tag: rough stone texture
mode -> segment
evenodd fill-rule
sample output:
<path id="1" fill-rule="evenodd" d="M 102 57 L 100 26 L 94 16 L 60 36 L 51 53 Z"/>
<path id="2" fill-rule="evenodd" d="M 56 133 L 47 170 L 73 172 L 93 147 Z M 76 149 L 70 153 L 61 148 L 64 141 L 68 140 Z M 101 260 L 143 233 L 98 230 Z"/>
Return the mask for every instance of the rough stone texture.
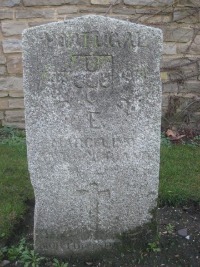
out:
<path id="1" fill-rule="evenodd" d="M 0 111 L 0 119 L 1 121 L 4 117 L 4 112 L 2 111 Z"/>
<path id="2" fill-rule="evenodd" d="M 71 0 L 55 0 L 57 1 L 53 0 L 23 0 L 25 6 L 41 6 L 56 5 L 67 4 L 71 2 Z"/>
<path id="3" fill-rule="evenodd" d="M 3 35 L 6 36 L 20 35 L 24 29 L 28 28 L 28 24 L 24 22 L 2 22 L 1 25 Z"/>
<path id="4" fill-rule="evenodd" d="M 6 67 L 4 66 L 0 66 L 0 74 L 1 76 L 6 74 Z"/>
<path id="5" fill-rule="evenodd" d="M 91 0 L 91 4 L 102 5 L 110 5 L 110 0 Z"/>
<path id="6" fill-rule="evenodd" d="M 185 7 L 189 7 L 187 6 L 191 7 L 195 7 L 199 5 L 199 0 L 181 0 L 179 3 L 179 5 L 183 5 Z"/>
<path id="7" fill-rule="evenodd" d="M 151 212 L 156 206 L 156 201 L 158 190 L 161 101 L 161 87 L 159 69 L 159 63 L 162 46 L 161 30 L 157 29 L 99 16 L 86 16 L 72 20 L 36 27 L 25 31 L 23 37 L 24 63 L 24 80 L 29 170 L 36 197 L 35 216 L 35 251 L 48 255 L 66 256 L 75 253 L 93 252 L 111 246 L 115 242 L 119 241 L 117 235 L 132 230 L 151 221 L 152 217 Z"/>
<path id="8" fill-rule="evenodd" d="M 22 60 L 21 55 L 9 55 L 7 58 L 7 67 L 8 73 L 13 74 L 22 74 Z"/>
<path id="9" fill-rule="evenodd" d="M 78 8 L 75 6 L 69 6 L 67 7 L 59 8 L 57 11 L 58 15 L 69 14 L 77 13 L 78 12 Z"/>
<path id="10" fill-rule="evenodd" d="M 52 9 L 34 9 L 32 10 L 17 10 L 16 13 L 16 18 L 18 19 L 22 19 L 37 18 L 52 19 L 54 16 L 55 11 Z"/>
<path id="11" fill-rule="evenodd" d="M 200 89 L 199 82 L 197 81 L 188 81 L 184 84 L 186 85 L 181 87 L 181 92 L 187 93 L 196 94 L 200 95 Z"/>
<path id="12" fill-rule="evenodd" d="M 11 10 L 2 9 L 1 11 L 0 9 L 0 18 L 1 20 L 8 19 L 13 19 L 13 11 Z"/>
<path id="13" fill-rule="evenodd" d="M 21 0 L 1 0 L 0 3 L 0 7 L 11 7 L 19 5 Z"/>
<path id="14" fill-rule="evenodd" d="M 163 50 L 163 54 L 165 55 L 166 54 L 171 55 L 176 54 L 176 49 L 177 49 L 176 47 L 176 43 L 166 43 L 165 45 L 164 43 Z"/>
<path id="15" fill-rule="evenodd" d="M 0 64 L 5 64 L 6 62 L 6 57 L 4 55 L 0 55 Z"/>
<path id="16" fill-rule="evenodd" d="M 9 99 L 9 109 L 11 109 L 24 108 L 24 100 L 22 99 L 17 99 L 19 98 L 11 99 L 13 98 Z"/>
<path id="17" fill-rule="evenodd" d="M 28 23 L 29 25 L 29 27 L 33 27 L 42 25 L 54 22 L 55 21 L 50 20 L 52 21 L 47 20 L 49 21 L 44 20 L 46 21 L 37 21 Z"/>
<path id="18" fill-rule="evenodd" d="M 8 109 L 9 105 L 8 100 L 7 98 L 3 98 L 1 99 L 0 97 L 0 110 Z"/>
<path id="19" fill-rule="evenodd" d="M 164 41 L 169 42 L 181 42 L 179 43 L 185 42 L 189 42 L 193 36 L 193 30 L 190 28 L 182 28 L 179 27 L 175 28 L 167 28 L 163 29 L 164 39 Z"/>
<path id="20" fill-rule="evenodd" d="M 20 52 L 22 51 L 21 44 L 21 40 L 15 39 L 11 39 L 9 40 L 5 40 L 2 42 L 3 48 L 4 53 L 15 53 Z"/>
<path id="21" fill-rule="evenodd" d="M 23 1 L 25 6 L 57 6 L 65 4 L 87 4 L 85 3 L 89 4 L 89 0 L 25 0 Z"/>
<path id="22" fill-rule="evenodd" d="M 6 111 L 5 114 L 5 121 L 10 122 L 20 122 L 18 121 L 24 122 L 24 111 L 22 110 L 16 110 L 12 111 Z"/>
<path id="23" fill-rule="evenodd" d="M 9 95 L 10 94 L 6 91 L 0 91 L 0 97 L 5 97 Z"/>
<path id="24" fill-rule="evenodd" d="M 5 78 L 0 78 L 0 90 L 14 90 L 18 89 L 19 90 L 23 90 L 22 82 L 22 78 L 16 77 L 9 77 Z"/>
<path id="25" fill-rule="evenodd" d="M 24 94 L 23 95 L 23 90 L 19 91 L 21 90 L 12 90 L 10 91 L 9 92 L 9 96 L 12 97 L 19 97 L 23 98 Z M 23 108 L 23 107 L 24 106 L 20 107 Z"/>
<path id="26" fill-rule="evenodd" d="M 184 23 L 182 22 L 189 23 L 198 23 L 199 21 L 200 16 L 200 12 L 198 8 L 193 8 L 195 9 L 185 9 L 184 11 L 181 9 L 175 9 L 173 13 L 173 21 L 176 22 L 180 22 Z"/>
<path id="27" fill-rule="evenodd" d="M 173 4 L 174 0 L 164 0 L 160 1 L 144 0 L 124 0 L 124 3 L 128 5 L 130 5 L 137 6 L 135 5 L 142 6 L 160 6 L 169 5 Z"/>
<path id="28" fill-rule="evenodd" d="M 163 84 L 162 91 L 164 93 L 178 93 L 178 88 L 177 84 Z"/>

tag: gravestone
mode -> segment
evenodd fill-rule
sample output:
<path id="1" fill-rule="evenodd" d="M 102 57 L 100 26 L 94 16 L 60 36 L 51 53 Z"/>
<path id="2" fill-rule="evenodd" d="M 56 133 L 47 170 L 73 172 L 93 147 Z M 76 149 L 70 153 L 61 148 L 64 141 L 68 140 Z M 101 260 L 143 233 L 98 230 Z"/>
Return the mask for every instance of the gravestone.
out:
<path id="1" fill-rule="evenodd" d="M 28 159 L 30 175 L 35 194 L 35 206 L 34 229 L 35 249 L 42 254 L 62 256 L 92 252 L 107 248 L 119 241 L 119 235 L 133 230 L 151 221 L 152 217 L 151 212 L 156 206 L 156 201 L 158 190 L 161 102 L 161 85 L 159 75 L 159 63 L 162 45 L 162 39 L 161 30 L 101 16 L 92 15 L 78 18 L 63 22 L 53 23 L 28 29 L 23 34 L 24 81 Z"/>

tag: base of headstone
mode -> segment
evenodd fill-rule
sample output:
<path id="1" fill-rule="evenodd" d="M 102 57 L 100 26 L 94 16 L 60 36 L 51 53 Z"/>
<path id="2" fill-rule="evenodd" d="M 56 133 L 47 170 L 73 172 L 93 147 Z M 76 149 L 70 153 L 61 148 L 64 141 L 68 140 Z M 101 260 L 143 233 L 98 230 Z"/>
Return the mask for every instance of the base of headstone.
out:
<path id="1" fill-rule="evenodd" d="M 153 219 L 150 222 L 138 227 L 133 230 L 129 231 L 116 235 L 116 237 L 112 239 L 102 240 L 88 240 L 80 244 L 73 243 L 61 242 L 62 238 L 55 243 L 46 241 L 46 244 L 45 241 L 44 236 L 41 232 L 42 239 L 37 235 L 37 242 L 35 245 L 35 251 L 44 256 L 54 256 L 63 259 L 80 260 L 84 261 L 91 260 L 100 260 L 105 259 L 108 257 L 114 257 L 118 255 L 129 253 L 131 251 L 138 252 L 146 249 L 149 243 L 157 239 L 157 231 L 156 208 L 152 212 Z"/>

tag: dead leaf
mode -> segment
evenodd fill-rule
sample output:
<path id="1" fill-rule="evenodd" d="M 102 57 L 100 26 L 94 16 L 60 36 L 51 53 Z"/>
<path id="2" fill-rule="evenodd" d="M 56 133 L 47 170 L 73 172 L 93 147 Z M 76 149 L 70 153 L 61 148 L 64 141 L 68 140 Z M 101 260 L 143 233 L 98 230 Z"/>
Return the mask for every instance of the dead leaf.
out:
<path id="1" fill-rule="evenodd" d="M 170 140 L 173 141 L 177 141 L 181 139 L 187 135 L 180 135 L 174 131 L 169 129 L 168 129 L 166 133 L 166 136 L 169 137 Z"/>
<path id="2" fill-rule="evenodd" d="M 171 138 L 175 138 L 176 136 L 176 132 L 172 130 L 168 129 L 166 133 L 166 136 Z"/>

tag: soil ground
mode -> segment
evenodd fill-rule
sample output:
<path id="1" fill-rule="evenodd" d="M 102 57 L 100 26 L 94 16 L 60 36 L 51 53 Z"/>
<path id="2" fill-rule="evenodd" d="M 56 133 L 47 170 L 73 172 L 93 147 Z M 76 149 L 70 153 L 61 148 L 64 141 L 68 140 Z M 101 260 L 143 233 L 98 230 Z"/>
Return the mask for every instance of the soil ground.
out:
<path id="1" fill-rule="evenodd" d="M 75 259 L 74 260 L 66 259 L 69 263 L 69 267 L 89 266 L 104 267 L 155 267 L 159 266 L 168 267 L 200 267 L 200 205 L 191 204 L 191 205 L 176 208 L 167 206 L 159 208 L 157 212 L 158 234 L 158 238 L 153 242 L 150 240 L 142 250 L 138 251 L 136 249 L 128 250 L 115 256 L 111 255 L 107 257 L 100 256 L 98 260 L 91 260 L 86 261 Z M 20 236 L 25 235 L 29 243 L 33 243 L 33 205 L 32 205 L 23 223 L 24 226 L 17 230 L 18 234 L 10 241 L 10 245 L 14 244 Z M 183 229 L 183 231 L 186 236 L 182 236 L 177 231 Z M 23 266 L 18 264 L 14 263 L 7 266 Z M 51 261 L 49 263 L 45 263 L 44 266 L 52 266 Z"/>

